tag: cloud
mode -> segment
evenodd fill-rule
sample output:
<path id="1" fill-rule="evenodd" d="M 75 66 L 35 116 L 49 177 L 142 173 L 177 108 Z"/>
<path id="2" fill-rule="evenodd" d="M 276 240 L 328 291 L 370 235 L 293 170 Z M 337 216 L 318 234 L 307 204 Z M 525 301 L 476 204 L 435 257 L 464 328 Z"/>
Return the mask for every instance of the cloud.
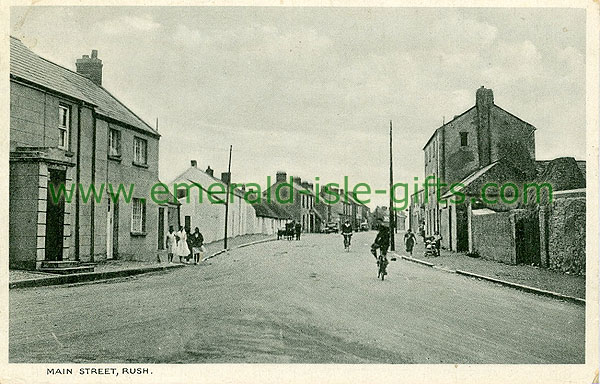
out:
<path id="1" fill-rule="evenodd" d="M 104 33 L 113 35 L 127 33 L 134 31 L 144 32 L 148 32 L 156 30 L 160 28 L 161 24 L 155 21 L 152 16 L 148 15 L 136 16 L 125 15 L 101 22 L 99 26 Z"/>

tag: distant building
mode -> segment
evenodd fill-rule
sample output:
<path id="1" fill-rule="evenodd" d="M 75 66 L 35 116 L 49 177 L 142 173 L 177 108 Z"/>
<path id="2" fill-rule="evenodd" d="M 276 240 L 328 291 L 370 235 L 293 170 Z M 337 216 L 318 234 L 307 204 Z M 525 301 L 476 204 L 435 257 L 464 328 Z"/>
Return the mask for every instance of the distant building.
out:
<path id="1" fill-rule="evenodd" d="M 269 203 L 262 199 L 260 202 L 253 204 L 254 210 L 255 208 L 256 222 L 255 227 L 258 232 L 269 235 L 277 234 L 278 230 L 282 230 L 285 229 L 285 224 L 291 221 L 293 218 L 292 214 L 283 206 L 273 203 Z"/>
<path id="2" fill-rule="evenodd" d="M 10 132 L 9 259 L 11 268 L 39 269 L 46 268 L 79 267 L 77 263 L 117 258 L 128 259 L 155 260 L 158 251 L 162 246 L 167 227 L 178 223 L 177 204 L 171 200 L 158 205 L 149 198 L 152 186 L 158 182 L 158 150 L 160 135 L 102 86 L 102 63 L 95 50 L 76 61 L 77 72 L 60 66 L 38 56 L 17 39 L 10 37 Z M 129 194 L 129 186 L 135 186 L 128 202 L 122 198 L 114 203 L 108 196 L 108 183 L 113 185 L 115 192 L 121 184 Z M 91 198 L 85 203 L 79 184 L 87 194 L 92 184 L 99 193 L 99 201 Z M 56 192 L 62 184 L 69 192 L 73 186 L 73 196 L 52 198 L 52 191 Z"/>
<path id="3" fill-rule="evenodd" d="M 210 242 L 224 239 L 225 221 L 225 196 L 224 192 L 231 181 L 231 176 L 226 172 L 221 173 L 221 179 L 214 177 L 214 170 L 209 167 L 204 171 L 198 168 L 196 160 L 191 160 L 191 166 L 173 180 L 171 186 L 177 189 L 177 198 L 180 204 L 180 214 L 185 228 L 193 232 L 195 227 L 199 228 L 206 242 Z M 228 221 L 228 237 L 232 237 L 249 234 L 260 233 L 260 228 L 255 228 L 256 220 L 255 208 L 244 198 L 245 191 L 237 188 L 233 192 L 233 200 L 229 196 Z"/>
<path id="4" fill-rule="evenodd" d="M 266 189 L 263 193 L 263 198 L 268 203 L 273 203 L 282 206 L 292 217 L 295 222 L 302 224 L 302 232 L 319 232 L 324 220 L 315 207 L 315 193 L 313 190 L 313 184 L 308 182 L 302 182 L 301 178 L 297 176 L 290 177 L 289 180 L 286 172 L 280 171 L 277 172 L 275 182 Z"/>

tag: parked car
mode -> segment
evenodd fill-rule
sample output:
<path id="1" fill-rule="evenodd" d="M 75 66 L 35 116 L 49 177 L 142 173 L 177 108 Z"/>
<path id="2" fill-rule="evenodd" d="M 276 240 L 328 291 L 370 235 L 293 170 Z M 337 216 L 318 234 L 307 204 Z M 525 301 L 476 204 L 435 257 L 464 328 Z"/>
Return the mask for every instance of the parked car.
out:
<path id="1" fill-rule="evenodd" d="M 369 226 L 368 222 L 363 222 L 360 226 L 360 231 L 367 231 L 369 230 Z"/>
<path id="2" fill-rule="evenodd" d="M 328 223 L 325 227 L 323 231 L 323 233 L 338 233 L 339 231 L 338 224 L 336 223 Z"/>

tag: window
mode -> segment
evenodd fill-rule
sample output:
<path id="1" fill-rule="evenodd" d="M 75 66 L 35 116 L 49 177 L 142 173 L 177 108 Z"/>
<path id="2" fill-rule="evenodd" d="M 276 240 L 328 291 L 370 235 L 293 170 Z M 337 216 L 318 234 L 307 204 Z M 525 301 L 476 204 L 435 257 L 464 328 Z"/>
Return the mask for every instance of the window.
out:
<path id="1" fill-rule="evenodd" d="M 134 137 L 134 158 L 133 162 L 136 164 L 145 165 L 147 164 L 147 141 L 143 139 L 136 137 Z"/>
<path id="2" fill-rule="evenodd" d="M 460 132 L 460 135 L 461 147 L 468 146 L 468 132 Z"/>
<path id="3" fill-rule="evenodd" d="M 146 208 L 145 199 L 133 198 L 132 211 L 131 232 L 140 233 L 144 233 L 146 229 Z"/>
<path id="4" fill-rule="evenodd" d="M 109 156 L 116 157 L 122 156 L 121 155 L 121 132 L 118 130 L 114 129 L 110 129 L 109 134 Z"/>
<path id="5" fill-rule="evenodd" d="M 69 150 L 69 136 L 70 114 L 70 110 L 68 106 L 59 105 L 59 122 L 58 126 L 59 130 L 59 142 L 58 147 L 62 149 Z"/>

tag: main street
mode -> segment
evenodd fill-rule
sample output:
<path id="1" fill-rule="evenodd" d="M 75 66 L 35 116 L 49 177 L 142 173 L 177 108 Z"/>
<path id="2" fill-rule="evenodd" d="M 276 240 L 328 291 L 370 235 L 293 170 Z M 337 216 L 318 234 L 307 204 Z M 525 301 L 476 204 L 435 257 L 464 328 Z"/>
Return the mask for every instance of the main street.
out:
<path id="1" fill-rule="evenodd" d="M 355 234 L 351 251 L 344 253 L 341 235 L 306 235 L 299 241 L 280 240 L 234 250 L 207 261 L 206 265 L 186 267 L 166 273 L 85 285 L 14 290 L 10 291 L 10 362 L 26 362 L 255 363 L 584 363 L 585 309 L 580 306 L 425 267 L 404 261 L 391 262 L 386 281 L 377 280 L 375 260 L 368 250 L 375 232 Z"/>

